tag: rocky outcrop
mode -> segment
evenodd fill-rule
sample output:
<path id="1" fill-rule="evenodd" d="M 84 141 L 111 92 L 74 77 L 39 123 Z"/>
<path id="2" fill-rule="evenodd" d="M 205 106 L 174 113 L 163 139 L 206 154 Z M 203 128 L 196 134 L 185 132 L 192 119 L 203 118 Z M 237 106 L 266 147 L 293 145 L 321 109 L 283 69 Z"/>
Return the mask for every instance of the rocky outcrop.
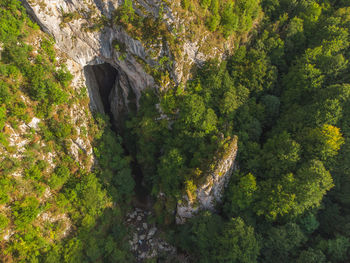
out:
<path id="1" fill-rule="evenodd" d="M 131 212 L 127 215 L 127 223 L 131 228 L 133 233 L 129 242 L 131 249 L 134 253 L 138 261 L 142 262 L 146 259 L 154 259 L 158 256 L 162 254 L 166 254 L 168 259 L 172 256 L 176 255 L 176 248 L 171 245 L 162 239 L 160 235 L 160 230 L 153 224 L 147 223 L 147 218 L 153 217 L 152 212 L 142 210 L 137 208 Z"/>
<path id="2" fill-rule="evenodd" d="M 184 223 L 187 219 L 192 217 L 201 210 L 206 210 L 215 211 L 216 204 L 221 202 L 224 188 L 228 182 L 229 179 L 234 169 L 235 165 L 235 161 L 237 153 L 237 137 L 234 137 L 228 145 L 224 153 L 218 160 L 214 161 L 214 167 L 213 171 L 208 173 L 208 175 L 203 178 L 204 183 L 202 183 L 198 186 L 196 191 L 194 201 L 186 195 L 178 202 L 176 216 L 176 223 L 180 224 Z"/>
<path id="3" fill-rule="evenodd" d="M 102 102 L 98 90 L 98 86 L 89 69 L 84 71 L 84 66 L 108 63 L 124 76 L 120 79 L 122 83 L 117 83 L 116 87 L 123 87 L 124 97 L 128 97 L 128 93 L 132 91 L 136 98 L 137 103 L 143 89 L 154 86 L 154 81 L 152 77 L 144 71 L 142 65 L 137 62 L 135 56 L 147 61 L 146 52 L 141 42 L 130 37 L 125 32 L 121 27 L 108 25 L 108 19 L 113 18 L 113 13 L 119 5 L 118 1 L 88 0 L 84 1 L 74 0 L 43 0 L 39 1 L 33 0 L 22 0 L 28 11 L 45 32 L 49 34 L 55 39 L 56 45 L 60 50 L 67 54 L 69 58 L 76 62 L 79 66 L 89 91 L 91 105 L 92 109 L 103 112 Z M 115 39 L 125 44 L 127 54 L 123 60 L 119 59 L 122 55 L 113 48 Z M 114 103 L 115 114 L 120 111 L 118 107 L 122 105 Z M 95 29 L 100 24 L 100 28 Z M 124 86 L 127 81 L 127 87 Z"/>
<path id="4" fill-rule="evenodd" d="M 150 68 L 156 70 L 162 58 L 170 59 L 172 63 L 167 66 L 170 79 L 161 84 L 167 87 L 170 82 L 177 84 L 188 79 L 191 75 L 191 66 L 202 63 L 212 57 L 222 56 L 231 44 L 225 43 L 214 47 L 207 41 L 210 37 L 210 31 L 196 36 L 195 40 L 189 38 L 192 31 L 190 26 L 196 18 L 189 14 L 180 16 L 178 11 L 180 10 L 179 1 L 172 2 L 156 0 L 134 0 L 133 3 L 136 14 L 143 17 L 150 16 L 155 19 L 161 15 L 162 19 L 176 43 L 176 47 L 170 48 L 170 44 L 161 40 L 153 45 L 142 43 L 142 39 L 133 37 L 115 20 L 115 10 L 125 1 L 119 0 L 30 0 L 21 0 L 28 11 L 45 32 L 51 35 L 55 40 L 56 46 L 78 65 L 82 76 L 89 91 L 91 107 L 95 111 L 103 112 L 102 102 L 98 92 L 99 88 L 89 69 L 84 70 L 84 66 L 108 63 L 116 69 L 121 77 L 117 79 L 111 99 L 111 108 L 114 119 L 118 119 L 121 113 L 127 111 L 129 102 L 137 105 L 143 89 L 150 87 L 158 87 Z M 124 48 L 120 50 L 115 48 L 116 42 Z M 175 56 L 172 50 L 179 50 L 179 55 Z M 135 98 L 132 102 L 128 101 L 129 96 Z M 210 50 L 206 55 L 202 50 Z"/>

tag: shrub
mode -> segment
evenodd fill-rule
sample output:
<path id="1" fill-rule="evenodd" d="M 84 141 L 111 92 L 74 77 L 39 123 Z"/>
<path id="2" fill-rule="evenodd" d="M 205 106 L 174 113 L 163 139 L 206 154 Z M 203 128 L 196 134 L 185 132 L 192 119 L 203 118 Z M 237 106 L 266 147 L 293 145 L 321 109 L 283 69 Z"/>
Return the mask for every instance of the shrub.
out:
<path id="1" fill-rule="evenodd" d="M 65 65 L 62 65 L 61 68 L 56 71 L 55 75 L 56 79 L 60 82 L 63 87 L 67 87 L 69 85 L 73 78 L 73 76 L 68 70 Z"/>
<path id="2" fill-rule="evenodd" d="M 48 182 L 49 186 L 53 189 L 56 190 L 62 187 L 70 176 L 70 172 L 68 168 L 64 166 L 60 166 L 55 169 L 55 172 L 51 177 Z"/>
<path id="3" fill-rule="evenodd" d="M 12 213 L 14 218 L 14 222 L 18 229 L 23 229 L 35 219 L 40 211 L 39 206 L 39 201 L 34 197 L 27 197 L 22 201 L 16 201 L 11 208 L 12 208 Z"/>
<path id="4" fill-rule="evenodd" d="M 25 174 L 26 177 L 30 179 L 39 181 L 42 177 L 42 173 L 45 168 L 46 168 L 47 164 L 45 161 L 39 160 L 36 164 L 32 165 L 29 169 L 26 169 Z"/>
<path id="5" fill-rule="evenodd" d="M 2 130 L 5 124 L 6 118 L 6 108 L 4 107 L 0 107 L 0 131 Z"/>
<path id="6" fill-rule="evenodd" d="M 6 228 L 9 222 L 9 220 L 5 215 L 1 214 L 0 215 L 0 233 Z"/>
<path id="7" fill-rule="evenodd" d="M 0 80 L 0 105 L 4 103 L 5 104 L 9 102 L 11 97 L 10 89 L 9 88 L 8 84 Z M 0 74 L 2 74 L 1 72 L 0 70 Z"/>
<path id="8" fill-rule="evenodd" d="M 182 8 L 187 10 L 188 9 L 190 4 L 190 0 L 181 0 L 181 4 Z"/>

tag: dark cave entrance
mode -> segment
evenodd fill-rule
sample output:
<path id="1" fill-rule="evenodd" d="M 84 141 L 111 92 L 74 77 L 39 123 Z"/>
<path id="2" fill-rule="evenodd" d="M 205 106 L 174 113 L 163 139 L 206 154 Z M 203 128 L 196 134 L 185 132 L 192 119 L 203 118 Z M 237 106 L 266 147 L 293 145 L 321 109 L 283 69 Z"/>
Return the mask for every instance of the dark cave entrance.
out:
<path id="1" fill-rule="evenodd" d="M 102 64 L 94 65 L 89 65 L 85 67 L 85 72 L 91 75 L 90 78 L 90 83 L 95 81 L 95 86 L 97 83 L 98 93 L 95 95 L 93 91 L 92 97 L 95 97 L 96 104 L 99 104 L 99 99 L 102 104 L 103 109 L 104 113 L 110 117 L 111 124 L 114 129 L 114 118 L 113 114 L 111 110 L 110 95 L 114 87 L 117 80 L 118 80 L 119 74 L 118 70 L 113 67 L 107 63 Z M 96 98 L 97 95 L 100 98 Z M 99 108 L 98 111 L 102 111 Z"/>
<path id="2" fill-rule="evenodd" d="M 117 117 L 122 119 L 122 121 L 116 119 L 112 111 L 111 102 L 113 96 L 117 96 L 121 92 L 112 92 L 120 78 L 120 74 L 116 68 L 107 63 L 95 65 L 87 65 L 84 69 L 91 100 L 99 113 L 104 113 L 109 116 L 112 130 L 118 135 L 123 138 L 123 147 L 126 155 L 132 155 L 132 161 L 130 164 L 135 182 L 134 192 L 136 197 L 133 204 L 137 207 L 148 208 L 150 204 L 150 195 L 143 183 L 144 176 L 143 175 L 142 170 L 136 159 L 136 154 L 130 149 L 135 147 L 126 144 L 128 143 L 124 135 L 123 128 L 124 117 L 121 116 Z M 136 103 L 132 98 L 131 101 L 136 108 Z"/>

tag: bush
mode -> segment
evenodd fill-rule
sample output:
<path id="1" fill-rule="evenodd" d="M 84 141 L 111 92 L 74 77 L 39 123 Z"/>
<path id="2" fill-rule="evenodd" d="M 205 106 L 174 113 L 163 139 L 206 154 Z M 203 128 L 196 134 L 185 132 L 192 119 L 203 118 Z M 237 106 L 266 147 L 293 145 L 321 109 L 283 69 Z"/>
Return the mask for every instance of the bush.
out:
<path id="1" fill-rule="evenodd" d="M 69 85 L 73 78 L 73 76 L 67 69 L 65 65 L 61 65 L 61 68 L 56 71 L 55 75 L 56 79 L 60 82 L 63 87 L 67 87 Z"/>
<path id="2" fill-rule="evenodd" d="M 72 134 L 73 130 L 73 128 L 71 124 L 70 123 L 66 123 L 62 121 L 57 121 L 53 119 L 50 122 L 50 130 L 55 136 L 58 140 L 59 141 L 61 141 L 67 138 L 68 138 L 68 136 Z"/>
<path id="3" fill-rule="evenodd" d="M 214 14 L 214 15 L 209 16 L 207 20 L 206 21 L 206 26 L 207 26 L 209 30 L 213 32 L 217 30 L 220 23 L 220 16 L 218 14 Z"/>
<path id="4" fill-rule="evenodd" d="M 181 4 L 182 8 L 188 10 L 190 4 L 190 0 L 181 0 Z"/>
<path id="5" fill-rule="evenodd" d="M 1 214 L 0 215 L 0 233 L 6 228 L 9 222 L 9 220 L 5 215 Z"/>
<path id="6" fill-rule="evenodd" d="M 5 204 L 9 201 L 9 197 L 8 193 L 10 189 L 10 184 L 11 186 L 10 180 L 6 178 L 0 178 L 0 190 L 1 188 L 0 195 L 0 205 Z M 5 168 L 0 166 L 0 171 L 4 172 L 5 174 Z M 3 163 L 5 163 L 4 160 Z"/>
<path id="7" fill-rule="evenodd" d="M 42 173 L 45 168 L 46 168 L 47 164 L 45 161 L 39 160 L 36 164 L 32 165 L 29 169 L 26 169 L 25 174 L 26 177 L 33 180 L 39 181 L 42 177 Z"/>
<path id="8" fill-rule="evenodd" d="M 15 201 L 11 208 L 14 219 L 14 222 L 17 228 L 17 229 L 22 230 L 35 219 L 40 211 L 39 206 L 39 201 L 34 197 L 27 197 L 22 201 Z"/>
<path id="9" fill-rule="evenodd" d="M 6 104 L 10 101 L 11 95 L 10 91 L 9 86 L 8 84 L 0 80 L 0 105 L 2 104 Z M 1 71 L 0 74 L 2 74 Z"/>
<path id="10" fill-rule="evenodd" d="M 51 177 L 48 182 L 49 186 L 53 189 L 56 190 L 60 188 L 65 184 L 68 179 L 70 175 L 70 171 L 67 167 L 63 166 L 60 166 L 55 169 L 55 172 Z"/>
<path id="11" fill-rule="evenodd" d="M 0 107 L 0 131 L 2 130 L 5 124 L 6 118 L 6 108 L 4 107 Z"/>

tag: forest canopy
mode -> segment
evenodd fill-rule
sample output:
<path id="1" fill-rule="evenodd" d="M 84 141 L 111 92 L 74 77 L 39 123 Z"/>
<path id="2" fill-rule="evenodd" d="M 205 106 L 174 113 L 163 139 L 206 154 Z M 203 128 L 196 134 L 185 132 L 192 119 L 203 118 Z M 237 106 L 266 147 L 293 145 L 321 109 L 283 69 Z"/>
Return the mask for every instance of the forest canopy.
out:
<path id="1" fill-rule="evenodd" d="M 238 156 L 239 170 L 235 171 L 225 191 L 224 203 L 218 206 L 219 214 L 200 214 L 178 230 L 175 243 L 195 259 L 210 262 L 344 262 L 349 258 L 350 234 L 346 227 L 350 215 L 348 206 L 349 178 L 349 70 L 349 20 L 350 9 L 348 1 L 266 1 L 260 2 L 265 16 L 258 29 L 253 32 L 251 43 L 238 45 L 231 56 L 225 61 L 209 61 L 198 72 L 195 78 L 186 84 L 162 93 L 159 100 L 162 111 L 168 118 L 159 118 L 154 106 L 158 100 L 151 90 L 142 98 L 140 111 L 127 124 L 128 130 L 136 136 L 136 154 L 152 193 L 164 192 L 168 198 L 164 207 L 157 203 L 155 208 L 160 210 L 172 206 L 184 193 L 195 192 L 197 183 L 208 168 L 211 158 L 224 150 L 226 139 L 238 135 L 239 148 Z M 208 18 L 209 30 L 218 30 L 226 34 L 233 29 L 228 27 L 229 19 L 237 19 L 228 12 L 236 12 L 240 1 L 230 2 L 200 1 L 201 7 L 211 12 Z M 184 8 L 192 6 L 183 0 Z M 161 212 L 160 220 L 168 221 Z M 242 234 L 243 241 L 235 239 Z M 248 10 L 255 10 L 252 3 Z M 242 255 L 240 251 L 246 251 L 248 255 Z M 235 249 L 236 243 L 242 247 Z M 250 1 L 241 1 L 248 5 Z M 256 238 L 259 244 L 254 246 Z M 224 249 L 227 244 L 231 249 Z"/>
<path id="2" fill-rule="evenodd" d="M 151 200 L 150 210 L 155 214 L 148 217 L 147 224 L 156 224 L 167 241 L 175 247 L 178 254 L 177 262 L 312 263 L 341 263 L 350 261 L 350 2 L 346 0 L 181 0 L 181 8 L 198 19 L 216 37 L 235 38 L 235 47 L 221 58 L 209 59 L 193 70 L 193 78 L 183 83 L 171 84 L 161 89 L 148 88 L 143 91 L 138 105 L 128 111 L 116 129 L 108 116 L 89 112 L 86 87 L 76 90 L 71 87 L 73 76 L 65 64 L 57 60 L 58 51 L 52 38 L 40 31 L 39 26 L 31 21 L 19 0 L 0 0 L 0 262 L 136 262 L 128 241 L 132 239 L 132 230 L 124 221 L 135 202 L 135 176 L 142 173 L 142 184 Z M 197 190 L 230 148 L 234 139 L 238 144 L 235 165 L 220 202 L 216 203 L 214 211 L 201 211 L 181 225 L 175 225 L 176 208 L 185 200 L 196 200 Z M 152 20 L 141 18 L 131 0 L 124 0 L 110 24 L 120 23 L 122 28 L 148 27 Z M 29 129 L 26 139 L 28 143 L 19 157 L 13 157 L 20 149 L 10 143 L 9 129 L 19 132 L 22 124 L 28 124 L 35 116 L 41 119 L 38 130 Z M 91 155 L 96 158 L 93 164 L 88 163 L 88 153 L 79 150 L 79 161 L 69 152 L 79 133 L 92 142 Z M 67 112 L 74 107 L 82 108 L 88 125 L 73 121 Z M 126 53 L 127 47 L 114 41 L 114 51 Z M 55 152 L 54 166 L 41 156 Z M 162 262 L 163 255 L 145 262 Z M 36 46 L 29 40 L 34 37 L 41 39 Z M 171 62 L 164 60 L 158 68 L 169 66 Z M 23 176 L 12 176 L 18 170 L 23 171 Z M 44 220 L 45 215 L 51 215 L 52 221 Z M 63 18 L 69 21 L 70 15 L 65 14 Z M 71 232 L 66 236 L 68 224 Z"/>

